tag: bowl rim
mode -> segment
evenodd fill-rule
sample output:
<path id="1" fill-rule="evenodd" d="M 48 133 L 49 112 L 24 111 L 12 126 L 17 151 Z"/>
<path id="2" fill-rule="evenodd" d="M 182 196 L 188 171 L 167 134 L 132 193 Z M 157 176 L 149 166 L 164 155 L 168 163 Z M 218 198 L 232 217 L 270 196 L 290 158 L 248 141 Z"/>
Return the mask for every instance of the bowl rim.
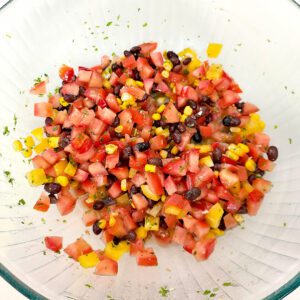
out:
<path id="1" fill-rule="evenodd" d="M 18 291 L 22 294 L 29 299 L 43 300 L 47 300 L 47 298 L 35 290 L 30 287 L 23 281 L 13 274 L 8 268 L 3 265 L 5 264 L 0 263 L 0 276 L 5 280 Z M 264 300 L 271 300 L 282 299 L 288 295 L 299 287 L 300 287 L 300 270 L 296 275 L 287 282 L 280 287 L 269 295 L 262 299 Z M 0 13 L 1 13 L 15 0 L 9 0 L 0 7 Z M 298 1 L 292 0 L 292 2 L 300 8 L 300 4 Z"/>

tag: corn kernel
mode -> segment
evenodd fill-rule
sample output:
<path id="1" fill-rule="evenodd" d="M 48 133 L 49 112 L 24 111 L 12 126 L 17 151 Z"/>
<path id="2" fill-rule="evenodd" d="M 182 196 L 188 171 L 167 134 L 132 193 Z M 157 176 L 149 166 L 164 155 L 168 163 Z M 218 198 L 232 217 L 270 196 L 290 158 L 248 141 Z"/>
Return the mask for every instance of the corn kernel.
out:
<path id="1" fill-rule="evenodd" d="M 131 87 L 135 87 L 136 85 L 136 83 L 134 79 L 130 78 L 128 78 L 125 83 L 125 85 Z"/>
<path id="2" fill-rule="evenodd" d="M 140 81 L 135 81 L 136 85 L 139 87 L 144 87 L 144 83 Z"/>
<path id="3" fill-rule="evenodd" d="M 158 121 L 161 119 L 161 115 L 159 113 L 155 113 L 153 114 L 152 115 L 152 119 Z"/>
<path id="4" fill-rule="evenodd" d="M 59 139 L 61 138 L 57 137 L 49 137 L 48 140 L 48 144 L 49 148 L 57 148 L 59 145 Z"/>
<path id="5" fill-rule="evenodd" d="M 127 191 L 127 180 L 126 179 L 122 179 L 121 182 L 121 190 L 123 191 Z"/>
<path id="6" fill-rule="evenodd" d="M 159 229 L 159 223 L 160 219 L 159 217 L 147 216 L 145 218 L 145 224 L 144 226 L 146 230 L 158 231 Z"/>
<path id="7" fill-rule="evenodd" d="M 181 123 L 185 122 L 185 121 L 187 117 L 188 116 L 184 114 L 180 116 L 180 122 L 183 122 Z"/>
<path id="8" fill-rule="evenodd" d="M 171 71 L 173 67 L 173 65 L 171 61 L 170 60 L 166 60 L 163 64 L 163 68 L 167 71 Z"/>
<path id="9" fill-rule="evenodd" d="M 194 87 L 198 87 L 200 83 L 200 82 L 197 78 L 195 81 L 194 79 L 193 85 Z"/>
<path id="10" fill-rule="evenodd" d="M 209 68 L 207 72 L 206 71 L 206 75 L 207 79 L 212 80 L 218 79 L 222 76 L 223 72 L 222 66 L 219 64 L 212 64 Z"/>
<path id="11" fill-rule="evenodd" d="M 127 177 L 132 178 L 136 175 L 137 171 L 136 169 L 132 168 L 130 168 L 129 172 L 129 176 Z"/>
<path id="12" fill-rule="evenodd" d="M 59 99 L 59 103 L 64 107 L 66 107 L 70 104 L 66 101 L 65 101 L 63 97 L 60 97 Z"/>
<path id="13" fill-rule="evenodd" d="M 70 176 L 74 176 L 77 170 L 77 166 L 76 162 L 70 161 L 69 160 L 68 164 L 64 170 L 64 173 Z"/>
<path id="14" fill-rule="evenodd" d="M 225 153 L 227 157 L 228 157 L 233 160 L 236 161 L 239 159 L 239 156 L 233 152 L 229 150 L 230 151 L 226 151 L 226 153 Z"/>
<path id="15" fill-rule="evenodd" d="M 168 78 L 169 78 L 169 71 L 165 70 L 163 71 L 162 71 L 161 75 L 163 76 L 161 77 Z"/>
<path id="16" fill-rule="evenodd" d="M 166 138 L 170 136 L 170 132 L 168 128 L 165 128 L 162 133 L 162 135 L 166 137 Z"/>
<path id="17" fill-rule="evenodd" d="M 177 146 L 175 146 L 171 149 L 171 153 L 175 155 L 179 152 L 179 150 Z"/>
<path id="18" fill-rule="evenodd" d="M 234 133 L 238 133 L 241 132 L 241 128 L 237 127 L 230 127 L 230 132 Z"/>
<path id="19" fill-rule="evenodd" d="M 134 99 L 132 95 L 126 92 L 124 92 L 121 97 L 121 99 L 123 102 L 126 101 L 134 101 Z"/>
<path id="20" fill-rule="evenodd" d="M 244 219 L 242 215 L 240 214 L 234 214 L 233 216 L 236 221 L 240 224 L 244 222 Z"/>
<path id="21" fill-rule="evenodd" d="M 27 136 L 24 140 L 24 144 L 29 148 L 32 148 L 35 144 L 35 143 L 32 137 L 31 136 Z"/>
<path id="22" fill-rule="evenodd" d="M 45 183 L 50 183 L 54 182 L 54 178 L 50 176 L 46 176 L 47 180 L 48 181 Z"/>
<path id="23" fill-rule="evenodd" d="M 195 148 L 198 149 L 199 149 L 199 151 L 201 154 L 211 152 L 213 150 L 211 145 L 207 144 L 208 145 L 195 145 Z"/>
<path id="24" fill-rule="evenodd" d="M 219 176 L 219 171 L 215 170 L 214 173 L 215 177 L 218 178 Z"/>
<path id="25" fill-rule="evenodd" d="M 165 110 L 166 106 L 167 105 L 161 104 L 163 105 L 160 105 L 156 111 L 158 112 L 156 113 L 161 113 Z"/>
<path id="26" fill-rule="evenodd" d="M 115 217 L 111 215 L 109 219 L 109 225 L 110 227 L 114 226 L 116 222 L 116 218 Z"/>
<path id="27" fill-rule="evenodd" d="M 246 169 L 251 172 L 254 172 L 256 168 L 256 164 L 253 159 L 248 159 L 245 164 Z"/>
<path id="28" fill-rule="evenodd" d="M 161 197 L 161 201 L 164 202 L 165 202 L 166 198 L 166 195 L 162 195 Z"/>
<path id="29" fill-rule="evenodd" d="M 108 89 L 111 88 L 111 84 L 108 80 L 104 80 L 103 82 L 103 86 Z"/>
<path id="30" fill-rule="evenodd" d="M 241 149 L 238 145 L 232 144 L 231 143 L 228 147 L 228 149 L 234 153 L 235 154 L 241 157 L 242 156 L 245 154 L 242 148 Z"/>
<path id="31" fill-rule="evenodd" d="M 98 223 L 98 227 L 102 229 L 104 229 L 106 226 L 107 221 L 104 219 L 100 219 Z"/>
<path id="32" fill-rule="evenodd" d="M 20 152 L 23 148 L 22 144 L 19 140 L 15 140 L 13 143 L 13 147 L 15 151 Z"/>
<path id="33" fill-rule="evenodd" d="M 120 133 L 122 133 L 123 129 L 123 127 L 124 126 L 120 125 L 115 128 L 115 132 Z"/>
<path id="34" fill-rule="evenodd" d="M 206 49 L 207 55 L 210 58 L 217 58 L 220 53 L 222 48 L 222 44 L 216 43 L 210 43 L 208 46 L 207 51 Z"/>
<path id="35" fill-rule="evenodd" d="M 157 135 L 161 135 L 163 132 L 163 128 L 161 127 L 157 127 L 155 130 L 155 134 Z"/>
<path id="36" fill-rule="evenodd" d="M 43 137 L 44 131 L 42 127 L 38 128 L 37 128 L 31 131 L 31 133 L 37 140 L 42 141 Z"/>
<path id="37" fill-rule="evenodd" d="M 186 106 L 184 109 L 184 115 L 189 116 L 191 116 L 193 112 L 193 110 L 190 106 Z"/>
<path id="38" fill-rule="evenodd" d="M 238 146 L 239 147 L 245 152 L 243 153 L 248 153 L 250 151 L 248 146 L 242 143 L 239 143 Z"/>
<path id="39" fill-rule="evenodd" d="M 155 173 L 156 171 L 156 166 L 151 164 L 146 164 L 145 167 L 145 171 L 148 172 Z"/>
<path id="40" fill-rule="evenodd" d="M 56 177 L 55 181 L 57 182 L 55 183 L 58 183 L 62 186 L 64 187 L 68 185 L 69 183 L 69 181 L 67 177 L 65 176 L 61 176 L 63 175 Z"/>
<path id="41" fill-rule="evenodd" d="M 164 150 L 162 150 L 160 151 L 160 155 L 163 159 L 167 158 L 168 152 Z"/>
<path id="42" fill-rule="evenodd" d="M 29 148 L 25 149 L 22 151 L 23 156 L 26 158 L 27 158 L 31 157 L 32 153 L 32 150 Z"/>
<path id="43" fill-rule="evenodd" d="M 212 156 L 207 155 L 209 156 L 206 156 L 200 159 L 199 162 L 201 165 L 205 165 L 209 167 L 213 167 L 214 165 L 213 161 L 211 157 Z"/>
<path id="44" fill-rule="evenodd" d="M 118 148 L 119 147 L 113 144 L 109 144 L 105 146 L 105 150 L 107 154 L 114 154 L 117 150 Z"/>
<path id="45" fill-rule="evenodd" d="M 145 239 L 147 236 L 148 232 L 145 228 L 144 226 L 142 226 L 138 227 L 135 231 L 137 236 L 137 238 L 141 239 Z"/>

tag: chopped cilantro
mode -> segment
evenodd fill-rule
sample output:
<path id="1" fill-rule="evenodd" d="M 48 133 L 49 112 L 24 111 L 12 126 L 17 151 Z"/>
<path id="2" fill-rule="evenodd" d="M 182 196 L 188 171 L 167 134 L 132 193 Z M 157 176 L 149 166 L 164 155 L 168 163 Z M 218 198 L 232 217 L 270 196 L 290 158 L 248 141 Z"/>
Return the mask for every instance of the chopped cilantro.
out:
<path id="1" fill-rule="evenodd" d="M 3 135 L 4 135 L 8 136 L 10 132 L 8 128 L 8 126 L 5 126 L 3 130 Z"/>
<path id="2" fill-rule="evenodd" d="M 114 52 L 113 51 L 111 55 L 113 56 L 116 56 L 116 53 Z"/>
<path id="3" fill-rule="evenodd" d="M 18 202 L 19 207 L 20 206 L 23 205 L 27 204 L 26 203 L 24 199 L 20 199 Z"/>
<path id="4" fill-rule="evenodd" d="M 17 117 L 14 113 L 13 121 L 14 119 L 14 131 L 17 124 Z"/>
<path id="5" fill-rule="evenodd" d="M 90 288 L 94 287 L 92 285 L 87 283 L 88 284 L 85 284 L 86 287 Z"/>
<path id="6" fill-rule="evenodd" d="M 66 221 L 65 219 L 61 222 L 66 223 L 67 223 L 67 219 Z"/>
<path id="7" fill-rule="evenodd" d="M 170 291 L 166 286 L 162 286 L 159 291 L 159 294 L 163 297 L 167 297 Z"/>
<path id="8" fill-rule="evenodd" d="M 203 293 L 203 295 L 208 295 L 212 292 L 210 290 L 206 289 Z"/>
<path id="9" fill-rule="evenodd" d="M 109 22 L 107 22 L 106 26 L 108 27 L 112 25 L 113 22 L 111 21 Z"/>
<path id="10" fill-rule="evenodd" d="M 46 220 L 43 218 L 41 218 L 41 222 L 44 224 L 46 224 Z"/>
<path id="11" fill-rule="evenodd" d="M 148 26 L 148 23 L 146 22 L 141 26 L 145 27 Z"/>
<path id="12" fill-rule="evenodd" d="M 107 295 L 107 299 L 111 300 L 115 300 L 111 295 Z"/>
<path id="13" fill-rule="evenodd" d="M 213 289 L 214 292 L 216 292 L 220 289 L 216 287 L 216 288 Z"/>
<path id="14" fill-rule="evenodd" d="M 285 223 L 284 221 L 283 226 L 286 227 L 287 225 L 286 221 Z"/>
<path id="15" fill-rule="evenodd" d="M 140 12 L 141 8 L 138 8 L 138 12 Z"/>
<path id="16" fill-rule="evenodd" d="M 110 37 L 106 36 L 102 39 L 106 40 Z"/>
<path id="17" fill-rule="evenodd" d="M 59 94 L 60 87 L 56 87 L 54 91 L 56 93 L 54 94 Z"/>
<path id="18" fill-rule="evenodd" d="M 117 20 L 120 20 L 120 15 L 118 15 L 117 18 Z"/>
<path id="19" fill-rule="evenodd" d="M 274 129 L 278 129 L 278 125 L 276 123 L 274 126 Z"/>
<path id="20" fill-rule="evenodd" d="M 43 254 L 44 255 L 46 255 L 46 251 L 44 249 Z"/>
<path id="21" fill-rule="evenodd" d="M 230 282 L 225 282 L 224 281 L 223 286 L 232 286 L 234 285 Z"/>
<path id="22" fill-rule="evenodd" d="M 41 77 L 38 77 L 34 79 L 34 85 L 36 85 L 42 82 Z"/>
<path id="23" fill-rule="evenodd" d="M 284 86 L 284 89 L 287 90 L 287 86 Z"/>
<path id="24" fill-rule="evenodd" d="M 10 184 L 13 185 L 13 184 L 15 180 L 15 179 L 11 177 L 11 172 L 9 171 L 3 171 L 3 173 L 7 179 Z"/>
<path id="25" fill-rule="evenodd" d="M 6 33 L 5 35 L 7 38 L 11 38 L 12 36 L 10 34 Z"/>
<path id="26" fill-rule="evenodd" d="M 188 75 L 189 73 L 190 72 L 186 69 L 184 69 L 183 72 L 184 75 Z"/>
<path id="27" fill-rule="evenodd" d="M 292 144 L 292 139 L 290 138 L 288 138 L 289 144 Z"/>
<path id="28" fill-rule="evenodd" d="M 211 293 L 210 296 L 210 298 L 212 298 L 216 296 L 216 294 L 215 293 Z"/>

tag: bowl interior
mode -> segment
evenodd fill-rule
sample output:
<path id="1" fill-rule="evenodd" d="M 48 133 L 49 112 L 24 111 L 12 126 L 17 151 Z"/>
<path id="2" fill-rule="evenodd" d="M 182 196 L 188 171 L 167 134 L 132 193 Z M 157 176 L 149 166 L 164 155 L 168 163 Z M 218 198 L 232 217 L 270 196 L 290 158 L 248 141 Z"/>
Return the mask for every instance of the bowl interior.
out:
<path id="1" fill-rule="evenodd" d="M 257 0 L 244 2 L 236 0 L 223 1 L 193 0 L 138 1 L 122 0 L 58 1 L 14 0 L 0 12 L 0 71 L 1 79 L 0 98 L 1 108 L 0 129 L 8 128 L 10 133 L 4 136 L 1 131 L 0 161 L 3 171 L 9 171 L 14 181 L 11 185 L 6 175 L 1 172 L 0 191 L 0 258 L 3 265 L 23 282 L 37 292 L 51 299 L 111 299 L 160 299 L 159 289 L 163 286 L 169 287 L 169 299 L 198 299 L 207 288 L 223 299 L 258 299 L 269 295 L 296 275 L 300 266 L 300 209 L 299 186 L 300 149 L 298 129 L 300 125 L 299 85 L 300 69 L 298 30 L 300 26 L 299 9 L 292 1 L 274 1 L 269 5 Z M 215 251 L 208 261 L 198 263 L 177 246 L 163 248 L 153 243 L 159 262 L 159 268 L 138 268 L 133 258 L 129 257 L 121 259 L 118 277 L 98 277 L 90 270 L 83 270 L 64 255 L 47 252 L 42 242 L 44 235 L 63 235 L 65 245 L 82 235 L 96 248 L 104 246 L 99 238 L 88 234 L 81 221 L 83 207 L 78 205 L 74 213 L 62 218 L 53 206 L 45 215 L 31 210 L 42 188 L 29 188 L 24 175 L 31 168 L 30 164 L 12 151 L 12 140 L 25 136 L 34 128 L 42 125 L 42 120 L 33 117 L 33 103 L 45 100 L 27 94 L 33 79 L 45 73 L 49 75 L 48 91 L 52 91 L 60 83 L 56 72 L 61 64 L 92 66 L 99 63 L 101 55 L 117 53 L 144 41 L 157 41 L 161 50 L 170 49 L 177 51 L 187 47 L 195 48 L 204 61 L 206 57 L 206 47 L 211 42 L 223 43 L 223 51 L 216 61 L 222 63 L 229 74 L 233 76 L 244 90 L 243 99 L 254 103 L 261 108 L 261 115 L 267 124 L 266 132 L 271 135 L 272 144 L 278 145 L 280 154 L 275 171 L 267 177 L 275 184 L 267 196 L 257 217 L 247 217 L 244 225 L 229 232 L 219 239 Z M 19 199 L 25 199 L 26 205 L 18 205 Z"/>

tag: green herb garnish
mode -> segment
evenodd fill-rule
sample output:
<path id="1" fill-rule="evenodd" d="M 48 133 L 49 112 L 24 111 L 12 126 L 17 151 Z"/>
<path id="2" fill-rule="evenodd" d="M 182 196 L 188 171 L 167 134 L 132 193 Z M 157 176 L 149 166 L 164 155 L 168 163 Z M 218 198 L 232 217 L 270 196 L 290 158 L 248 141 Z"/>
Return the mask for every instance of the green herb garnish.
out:
<path id="1" fill-rule="evenodd" d="M 4 135 L 8 136 L 10 133 L 9 128 L 8 130 L 8 126 L 5 126 L 3 130 L 3 135 Z"/>
<path id="2" fill-rule="evenodd" d="M 159 291 L 159 294 L 163 297 L 167 297 L 170 291 L 167 287 L 168 286 L 162 286 Z"/>
<path id="3" fill-rule="evenodd" d="M 146 22 L 141 26 L 145 27 L 148 26 L 148 23 Z"/>
<path id="4" fill-rule="evenodd" d="M 27 204 L 26 203 L 24 199 L 20 199 L 18 202 L 19 207 L 20 206 L 23 205 Z"/>
<path id="5" fill-rule="evenodd" d="M 110 21 L 108 22 L 107 22 L 106 26 L 108 27 L 112 25 L 112 23 L 114 22 Z"/>

